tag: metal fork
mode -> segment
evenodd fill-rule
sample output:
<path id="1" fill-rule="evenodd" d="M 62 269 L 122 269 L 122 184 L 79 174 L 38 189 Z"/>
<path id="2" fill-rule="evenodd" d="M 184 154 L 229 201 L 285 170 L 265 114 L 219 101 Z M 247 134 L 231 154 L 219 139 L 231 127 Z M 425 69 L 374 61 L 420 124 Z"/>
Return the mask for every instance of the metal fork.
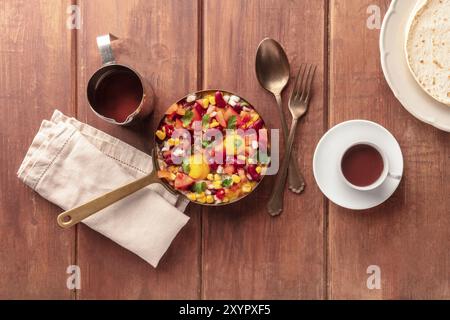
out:
<path id="1" fill-rule="evenodd" d="M 267 206 L 269 214 L 273 216 L 279 215 L 283 209 L 283 199 L 288 166 L 298 121 L 307 111 L 311 95 L 311 86 L 314 76 L 316 70 L 316 66 L 311 64 L 302 64 L 299 69 L 288 105 L 290 111 L 293 119 L 286 145 L 285 153 L 282 164 L 276 179 L 272 194 Z"/>

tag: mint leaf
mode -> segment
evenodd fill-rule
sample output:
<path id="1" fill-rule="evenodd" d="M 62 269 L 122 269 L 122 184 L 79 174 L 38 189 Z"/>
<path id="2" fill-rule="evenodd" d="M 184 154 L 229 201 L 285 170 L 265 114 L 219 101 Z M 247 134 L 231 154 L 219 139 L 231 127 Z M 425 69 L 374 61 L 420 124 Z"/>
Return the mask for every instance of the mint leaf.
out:
<path id="1" fill-rule="evenodd" d="M 189 159 L 185 158 L 187 159 L 183 159 L 182 166 L 183 171 L 187 174 L 190 172 L 190 168 Z"/>
<path id="2" fill-rule="evenodd" d="M 202 146 L 203 148 L 207 148 L 212 142 L 212 141 L 203 140 L 202 142 Z"/>
<path id="3" fill-rule="evenodd" d="M 183 123 L 184 126 L 188 126 L 191 122 L 193 118 L 193 114 L 194 115 L 192 111 L 191 110 L 187 110 L 181 119 Z"/>
<path id="4" fill-rule="evenodd" d="M 230 187 L 233 183 L 232 179 L 230 178 L 226 178 L 228 179 L 224 179 L 222 182 L 222 186 L 226 187 Z"/>
<path id="5" fill-rule="evenodd" d="M 228 120 L 227 127 L 229 129 L 236 129 L 237 118 L 236 115 L 232 115 Z"/>
<path id="6" fill-rule="evenodd" d="M 205 182 L 196 182 L 193 186 L 193 191 L 197 193 L 200 193 L 206 190 L 207 186 Z"/>
<path id="7" fill-rule="evenodd" d="M 210 117 L 208 114 L 205 114 L 202 118 L 202 127 L 207 128 L 209 127 L 209 123 Z"/>

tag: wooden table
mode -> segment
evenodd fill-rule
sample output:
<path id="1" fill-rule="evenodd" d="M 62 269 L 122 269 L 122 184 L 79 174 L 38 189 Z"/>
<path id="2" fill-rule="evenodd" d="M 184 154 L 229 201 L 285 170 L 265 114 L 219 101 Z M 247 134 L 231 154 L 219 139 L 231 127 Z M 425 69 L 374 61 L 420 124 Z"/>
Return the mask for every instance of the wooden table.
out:
<path id="1" fill-rule="evenodd" d="M 1 184 L 0 205 L 0 298 L 123 299 L 221 299 L 343 299 L 450 298 L 449 272 L 450 268 L 450 150 L 449 135 L 417 120 L 402 108 L 391 92 L 382 75 L 378 48 L 377 7 L 382 18 L 389 4 L 389 0 L 169 0 L 144 1 L 106 0 L 16 1 L 0 1 L 0 102 L 2 107 L 0 133 Z M 56 108 L 115 136 L 149 153 L 156 123 L 170 103 L 189 92 L 208 87 L 219 87 L 239 92 L 255 104 L 271 127 L 279 127 L 274 99 L 257 84 L 254 71 L 256 45 L 266 36 L 277 39 L 285 47 L 294 72 L 303 61 L 319 65 L 310 112 L 300 123 L 298 133 L 298 161 L 308 186 L 301 197 L 286 191 L 284 213 L 278 218 L 270 218 L 265 208 L 274 177 L 265 179 L 263 187 L 246 201 L 220 209 L 207 209 L 192 205 L 186 213 L 192 218 L 174 241 L 157 269 L 82 224 L 68 231 L 58 228 L 55 218 L 62 211 L 19 182 L 15 174 L 42 120 L 49 118 Z M 337 123 L 354 118 L 374 120 L 392 132 L 401 144 L 405 162 L 405 176 L 395 194 L 384 204 L 365 212 L 355 212 L 338 207 L 326 199 L 317 187 L 312 174 L 312 157 L 315 146 L 325 131 Z M 134 128 L 115 127 L 99 120 L 89 109 L 85 95 L 86 81 L 100 63 L 95 37 L 109 32 L 121 38 L 115 47 L 118 60 L 134 67 L 152 82 L 157 96 L 156 109 L 152 117 Z M 81 272 L 81 290 L 69 290 L 66 286 L 68 265 L 79 265 Z M 368 269 L 372 264 L 381 268 L 381 289 L 367 289 Z M 71 4 L 78 6 L 82 21 L 80 29 L 67 29 Z"/>

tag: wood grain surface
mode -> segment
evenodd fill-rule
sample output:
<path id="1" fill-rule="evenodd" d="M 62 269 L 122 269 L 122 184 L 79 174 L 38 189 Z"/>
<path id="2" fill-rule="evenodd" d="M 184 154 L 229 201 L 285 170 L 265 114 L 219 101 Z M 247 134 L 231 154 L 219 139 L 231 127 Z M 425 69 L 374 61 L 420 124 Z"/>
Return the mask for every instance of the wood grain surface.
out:
<path id="1" fill-rule="evenodd" d="M 254 65 L 257 46 L 264 37 L 271 37 L 283 44 L 290 60 L 293 76 L 302 62 L 316 63 L 319 67 L 314 87 L 314 96 L 308 114 L 301 120 L 297 134 L 299 167 L 305 176 L 307 187 L 301 196 L 286 191 L 284 210 L 281 216 L 273 218 L 267 214 L 266 206 L 274 180 L 274 176 L 268 176 L 260 187 L 248 200 L 219 209 L 205 210 L 203 228 L 203 279 L 202 298 L 211 299 L 319 299 L 324 297 L 324 259 L 323 230 L 324 200 L 312 177 L 312 156 L 314 147 L 322 132 L 324 101 L 323 97 L 325 6 L 325 1 L 205 1 L 203 67 L 204 76 L 203 87 L 223 88 L 237 92 L 251 101 L 271 128 L 280 128 L 275 99 L 260 87 L 256 79 Z M 284 93 L 286 111 L 290 87 Z M 219 15 L 222 23 L 216 23 Z M 223 61 L 227 61 L 227 66 L 223 66 Z"/>
<path id="2" fill-rule="evenodd" d="M 197 89 L 197 28 L 198 14 L 195 2 L 183 1 L 145 1 L 98 0 L 80 2 L 84 23 L 78 35 L 77 47 L 78 51 L 78 115 L 80 119 L 137 147 L 145 152 L 150 153 L 154 130 L 166 109 L 175 101 L 186 93 Z M 188 209 L 188 214 L 191 218 L 187 226 L 183 228 L 156 269 L 152 268 L 144 261 L 83 225 L 79 226 L 78 241 L 78 262 L 84 273 L 79 298 L 84 299 L 134 299 L 141 298 L 150 299 L 181 298 L 194 299 L 199 297 L 200 275 L 200 246 L 201 232 L 200 209 L 193 207 Z M 91 74 L 100 66 L 101 62 L 96 43 L 96 36 L 110 32 L 119 39 L 113 46 L 117 61 L 126 64 L 139 71 L 153 86 L 157 98 L 154 114 L 142 123 L 132 128 L 125 128 L 107 124 L 92 113 L 87 102 L 85 88 Z"/>
<path id="3" fill-rule="evenodd" d="M 16 175 L 24 156 L 44 117 L 49 119 L 56 107 L 65 113 L 73 115 L 75 106 L 70 93 L 73 82 L 71 75 L 71 31 L 66 28 L 66 8 L 70 1 L 38 3 L 29 1 L 0 1 L 0 88 L 0 157 L 1 161 L 0 198 L 0 299 L 22 298 L 39 299 L 69 299 L 74 293 L 66 288 L 66 268 L 74 262 L 75 254 L 75 230 L 62 231 L 55 223 L 55 214 L 61 210 L 50 203 L 19 181 Z"/>
<path id="4" fill-rule="evenodd" d="M 397 139 L 402 149 L 404 160 L 404 176 L 399 187 L 391 198 L 382 205 L 362 213 L 346 210 L 330 203 L 329 214 L 329 276 L 330 298 L 337 299 L 352 298 L 375 299 L 448 299 L 450 295 L 449 270 L 450 226 L 450 176 L 449 163 L 450 153 L 449 134 L 438 130 L 415 119 L 396 100 L 385 81 L 382 73 L 378 48 L 379 30 L 366 28 L 366 21 L 369 16 L 366 11 L 369 5 L 378 4 L 384 14 L 390 1 L 356 0 L 343 1 L 333 0 L 331 4 L 330 17 L 332 21 L 330 39 L 330 126 L 349 119 L 368 119 L 379 123 L 388 129 Z M 381 267 L 381 290 L 368 290 L 366 283 L 368 276 L 366 270 L 371 264 Z"/>
<path id="5" fill-rule="evenodd" d="M 373 9 L 379 8 L 382 19 L 390 0 L 194 0 L 130 0 L 36 0 L 24 1 L 6 0 L 0 2 L 0 99 L 2 109 L 0 131 L 0 239 L 0 298 L 15 299 L 283 299 L 449 299 L 450 196 L 449 135 L 417 120 L 403 109 L 386 84 L 380 66 L 378 44 L 379 30 L 366 27 Z M 284 212 L 278 218 L 270 218 L 265 208 L 275 177 L 266 177 L 258 191 L 239 203 L 218 209 L 204 209 L 190 204 L 187 213 L 191 219 L 178 235 L 156 269 L 111 241 L 83 225 L 63 231 L 56 224 L 56 214 L 61 211 L 17 180 L 16 172 L 42 120 L 48 119 L 56 108 L 119 138 L 145 152 L 150 152 L 155 128 L 166 108 L 180 97 L 197 89 L 217 87 L 233 91 L 251 101 L 271 128 L 280 127 L 274 98 L 259 86 L 254 73 L 254 61 L 257 45 L 265 37 L 273 37 L 284 46 L 290 61 L 292 77 L 303 61 L 318 65 L 310 111 L 300 122 L 297 134 L 297 159 L 308 185 L 300 197 L 286 190 Z M 322 195 L 312 176 L 312 156 L 317 142 L 326 130 L 336 124 L 349 119 L 367 119 L 380 123 L 393 133 L 401 145 L 405 163 L 405 176 L 398 189 L 388 201 L 376 208 L 363 212 L 355 212 L 335 206 Z M 154 115 L 134 126 L 126 128 L 109 125 L 95 116 L 88 106 L 85 90 L 89 77 L 101 64 L 95 37 L 109 32 L 119 38 L 112 44 L 117 61 L 132 66 L 153 84 L 156 99 Z M 66 267 L 75 263 L 81 267 L 81 289 L 74 291 L 66 288 Z M 79 31 L 66 28 L 67 6 L 79 5 L 82 21 Z M 369 290 L 367 286 L 367 268 L 373 264 L 381 268 L 381 289 Z M 291 86 L 283 94 L 286 107 Z"/>

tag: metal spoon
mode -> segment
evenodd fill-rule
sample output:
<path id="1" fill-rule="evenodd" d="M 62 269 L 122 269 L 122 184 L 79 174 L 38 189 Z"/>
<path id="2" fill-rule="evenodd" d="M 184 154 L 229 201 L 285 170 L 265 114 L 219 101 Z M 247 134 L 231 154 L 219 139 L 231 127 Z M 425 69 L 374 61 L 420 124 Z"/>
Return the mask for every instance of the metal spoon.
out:
<path id="1" fill-rule="evenodd" d="M 257 50 L 256 59 L 256 73 L 258 81 L 262 87 L 274 95 L 277 103 L 284 141 L 286 142 L 288 137 L 288 128 L 286 120 L 282 110 L 282 106 L 281 93 L 285 87 L 289 80 L 290 74 L 290 68 L 287 56 L 280 44 L 274 40 L 269 38 L 265 38 L 260 43 Z M 297 161 L 291 157 L 289 162 L 288 179 L 289 189 L 296 193 L 301 193 L 303 190 L 305 185 L 303 176 L 300 173 L 297 166 Z"/>

